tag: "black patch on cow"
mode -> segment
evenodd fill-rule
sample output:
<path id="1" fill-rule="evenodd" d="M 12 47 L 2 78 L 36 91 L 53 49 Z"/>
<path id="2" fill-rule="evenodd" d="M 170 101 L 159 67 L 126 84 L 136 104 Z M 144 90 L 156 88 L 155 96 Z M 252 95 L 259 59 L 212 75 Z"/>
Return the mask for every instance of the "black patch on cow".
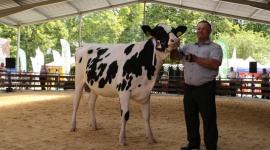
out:
<path id="1" fill-rule="evenodd" d="M 82 60 L 82 56 L 79 61 L 80 64 Z"/>
<path id="2" fill-rule="evenodd" d="M 130 114 L 128 110 L 125 114 L 125 116 L 124 116 L 126 121 L 130 120 L 129 119 Z"/>
<path id="3" fill-rule="evenodd" d="M 122 82 L 117 85 L 117 87 L 118 91 L 123 89 L 127 90 L 131 87 L 131 83 L 133 79 L 133 74 L 136 77 L 142 76 L 143 71 L 145 71 L 146 71 L 148 80 L 149 79 L 150 81 L 154 75 L 154 73 L 156 69 L 155 67 L 156 63 L 156 57 L 154 54 L 154 64 L 152 64 L 154 47 L 151 40 L 148 40 L 144 46 L 142 50 L 134 54 L 131 58 L 126 61 L 123 67 L 123 75 L 122 73 L 123 78 Z M 124 82 L 126 82 L 126 80 L 128 84 L 125 85 Z M 125 88 L 122 86 L 126 86 Z M 142 67 L 144 67 L 144 70 L 143 69 Z"/>
<path id="4" fill-rule="evenodd" d="M 141 87 L 141 84 L 139 84 L 138 87 Z"/>
<path id="5" fill-rule="evenodd" d="M 106 55 L 105 58 L 107 58 L 110 54 L 110 53 Z"/>
<path id="6" fill-rule="evenodd" d="M 126 121 L 130 120 L 129 119 L 130 114 L 128 110 L 125 114 L 125 116 L 124 116 Z M 121 108 L 121 118 L 123 114 L 123 110 Z"/>
<path id="7" fill-rule="evenodd" d="M 105 68 L 106 70 L 107 64 L 102 63 L 102 64 L 99 65 L 98 69 L 99 71 L 98 76 L 102 76 L 104 72 Z"/>
<path id="8" fill-rule="evenodd" d="M 131 52 L 135 44 L 133 44 L 129 45 L 125 50 L 124 53 L 127 55 Z"/>
<path id="9" fill-rule="evenodd" d="M 103 60 L 102 55 L 105 54 L 108 49 L 104 49 L 98 48 L 99 49 L 97 50 L 101 52 L 98 52 L 96 57 L 94 58 L 90 58 L 87 63 L 86 70 L 87 78 L 87 82 L 91 84 L 89 85 L 93 85 L 94 83 L 95 82 L 99 80 L 99 79 L 102 75 L 106 67 L 106 64 L 102 64 L 99 66 L 96 65 Z M 100 70 L 97 70 L 98 69 Z"/>
<path id="10" fill-rule="evenodd" d="M 118 84 L 117 87 L 118 91 L 123 91 L 125 88 L 127 83 L 125 79 L 123 79 L 122 83 Z"/>
<path id="11" fill-rule="evenodd" d="M 99 47 L 98 49 L 97 47 L 98 52 L 97 50 L 97 55 L 102 55 L 106 53 L 108 49 L 108 48 L 103 49 Z"/>
<path id="12" fill-rule="evenodd" d="M 92 48 L 91 50 L 88 50 L 88 54 L 92 54 L 93 52 Z"/>
<path id="13" fill-rule="evenodd" d="M 116 76 L 116 72 L 117 74 L 118 68 L 117 61 L 115 61 L 111 63 L 108 68 L 106 77 L 101 79 L 100 78 L 99 84 L 99 88 L 104 88 L 104 87 L 107 83 L 111 84 L 112 82 L 112 78 L 113 80 Z M 100 75 L 101 76 L 103 73 Z"/>

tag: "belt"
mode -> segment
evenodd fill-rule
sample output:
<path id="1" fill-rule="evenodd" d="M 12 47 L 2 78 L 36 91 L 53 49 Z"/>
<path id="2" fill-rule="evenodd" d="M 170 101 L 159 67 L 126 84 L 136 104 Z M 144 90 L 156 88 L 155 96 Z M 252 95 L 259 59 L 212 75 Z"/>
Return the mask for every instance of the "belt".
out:
<path id="1" fill-rule="evenodd" d="M 186 86 L 191 87 L 198 87 L 205 86 L 206 85 L 215 83 L 216 80 L 215 79 L 213 80 L 208 82 L 204 84 L 196 86 L 197 85 L 190 85 L 185 83 Z"/>

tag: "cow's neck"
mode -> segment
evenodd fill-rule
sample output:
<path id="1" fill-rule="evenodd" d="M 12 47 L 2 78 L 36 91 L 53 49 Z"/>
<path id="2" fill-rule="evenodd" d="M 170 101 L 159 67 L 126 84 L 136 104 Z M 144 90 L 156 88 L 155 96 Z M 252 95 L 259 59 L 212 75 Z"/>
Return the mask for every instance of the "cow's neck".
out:
<path id="1" fill-rule="evenodd" d="M 155 74 L 158 75 L 159 73 L 159 71 L 163 65 L 166 58 L 171 53 L 167 52 L 161 52 L 156 50 L 156 70 Z"/>

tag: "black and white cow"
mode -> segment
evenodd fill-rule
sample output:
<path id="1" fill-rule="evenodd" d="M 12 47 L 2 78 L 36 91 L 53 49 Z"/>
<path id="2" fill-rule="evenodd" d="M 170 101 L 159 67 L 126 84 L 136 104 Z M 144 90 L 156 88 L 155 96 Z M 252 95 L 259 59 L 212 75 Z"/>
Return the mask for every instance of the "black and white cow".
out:
<path id="1" fill-rule="evenodd" d="M 164 24 L 159 24 L 154 28 L 152 29 L 148 26 L 141 26 L 142 29 L 146 35 L 150 35 L 153 37 L 147 41 L 130 44 L 86 44 L 82 47 L 78 48 L 76 52 L 76 61 L 75 92 L 73 106 L 73 114 L 71 126 L 71 131 L 77 131 L 76 122 L 76 114 L 79 104 L 84 85 L 84 83 L 87 83 L 91 90 L 88 103 L 90 110 L 92 127 L 93 131 L 98 129 L 95 116 L 94 109 L 95 103 L 98 96 L 99 95 L 106 97 L 119 97 L 120 100 L 122 124 L 119 139 L 120 144 L 126 145 L 126 133 L 125 135 L 126 124 L 129 118 L 129 104 L 131 99 L 140 103 L 145 124 L 147 137 L 148 137 L 149 143 L 155 143 L 156 141 L 152 133 L 149 121 L 150 115 L 150 93 L 155 83 L 158 73 L 164 62 L 165 58 L 169 55 L 171 51 L 176 50 L 180 45 L 180 41 L 178 37 L 185 32 L 187 28 L 184 26 L 180 26 L 176 28 L 172 28 Z"/>

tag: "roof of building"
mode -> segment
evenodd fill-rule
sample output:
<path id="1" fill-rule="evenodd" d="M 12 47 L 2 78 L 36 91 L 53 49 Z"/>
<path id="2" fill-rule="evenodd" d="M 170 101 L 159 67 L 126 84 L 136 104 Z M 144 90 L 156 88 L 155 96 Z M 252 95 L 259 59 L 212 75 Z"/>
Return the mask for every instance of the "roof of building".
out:
<path id="1" fill-rule="evenodd" d="M 152 3 L 159 4 L 185 9 L 203 12 L 208 13 L 215 15 L 223 16 L 266 24 L 270 24 L 270 0 L 0 0 L 0 23 L 13 27 L 30 25 L 67 17 L 98 11 L 120 7 L 132 4 L 141 3 Z"/>

